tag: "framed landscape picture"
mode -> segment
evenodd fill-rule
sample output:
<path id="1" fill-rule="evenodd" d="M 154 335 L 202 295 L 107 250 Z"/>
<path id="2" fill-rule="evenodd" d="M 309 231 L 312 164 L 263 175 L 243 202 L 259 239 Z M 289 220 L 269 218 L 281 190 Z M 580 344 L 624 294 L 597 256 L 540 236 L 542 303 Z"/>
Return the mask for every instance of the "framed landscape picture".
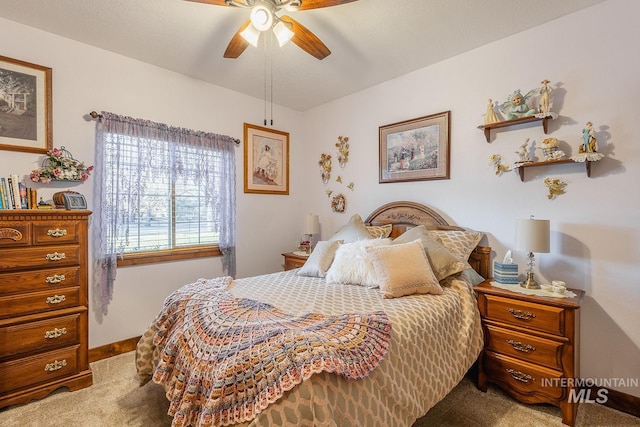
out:
<path id="1" fill-rule="evenodd" d="M 18 151 L 38 153 L 45 153 L 52 148 L 52 72 L 50 68 L 6 57 L 0 55 L 0 149 Z"/>
<path id="2" fill-rule="evenodd" d="M 379 182 L 384 183 L 425 180 L 450 179 L 450 111 L 444 112 L 379 127 Z"/>
<path id="3" fill-rule="evenodd" d="M 244 149 L 244 193 L 280 194 L 289 195 L 289 133 L 244 123 L 244 138 L 245 142 Z"/>

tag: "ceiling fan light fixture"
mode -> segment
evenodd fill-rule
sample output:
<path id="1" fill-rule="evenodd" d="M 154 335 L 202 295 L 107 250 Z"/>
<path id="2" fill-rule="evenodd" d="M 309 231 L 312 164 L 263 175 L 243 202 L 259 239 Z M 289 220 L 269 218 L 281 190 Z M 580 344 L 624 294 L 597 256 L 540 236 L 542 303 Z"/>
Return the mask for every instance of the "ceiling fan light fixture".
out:
<path id="1" fill-rule="evenodd" d="M 288 41 L 290 41 L 294 34 L 287 24 L 282 21 L 280 21 L 273 27 L 273 31 L 278 41 L 280 47 L 284 46 Z"/>
<path id="2" fill-rule="evenodd" d="M 252 25 L 254 24 L 249 24 L 240 34 L 245 40 L 253 46 L 256 47 L 258 46 L 258 43 L 261 32 Z"/>
<path id="3" fill-rule="evenodd" d="M 258 4 L 252 9 L 250 17 L 253 26 L 259 31 L 266 31 L 272 27 L 274 18 L 273 13 L 268 7 L 263 4 Z"/>

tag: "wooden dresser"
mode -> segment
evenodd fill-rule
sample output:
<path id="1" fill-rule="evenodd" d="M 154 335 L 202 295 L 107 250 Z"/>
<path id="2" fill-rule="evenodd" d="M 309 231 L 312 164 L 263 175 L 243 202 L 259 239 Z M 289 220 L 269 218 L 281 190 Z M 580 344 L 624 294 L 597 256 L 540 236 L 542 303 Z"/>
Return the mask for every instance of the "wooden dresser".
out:
<path id="1" fill-rule="evenodd" d="M 0 214 L 0 407 L 27 402 L 44 397 L 59 387 L 66 387 L 71 391 L 90 386 L 92 382 L 92 375 L 88 361 L 88 254 L 88 219 L 91 212 L 83 210 L 2 210 Z"/>
<path id="2" fill-rule="evenodd" d="M 488 383 L 495 383 L 521 402 L 530 403 L 549 403 L 560 407 L 563 415 L 562 422 L 570 426 L 575 424 L 577 405 L 570 397 L 577 398 L 573 380 L 579 377 L 579 305 L 584 292 L 580 290 L 569 289 L 578 295 L 573 298 L 562 298 L 526 295 L 495 287 L 488 280 L 474 287 L 477 293 L 479 310 L 482 318 L 485 343 L 479 362 L 478 389 L 486 391 Z"/>

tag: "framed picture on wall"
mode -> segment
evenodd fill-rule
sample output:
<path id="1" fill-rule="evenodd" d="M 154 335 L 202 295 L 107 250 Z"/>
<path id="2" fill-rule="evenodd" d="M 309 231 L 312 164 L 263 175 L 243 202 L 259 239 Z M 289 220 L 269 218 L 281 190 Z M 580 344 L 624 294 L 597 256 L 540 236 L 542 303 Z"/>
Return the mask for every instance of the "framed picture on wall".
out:
<path id="1" fill-rule="evenodd" d="M 379 127 L 379 183 L 387 183 L 409 181 L 445 179 L 450 179 L 450 111 L 444 112 Z"/>
<path id="2" fill-rule="evenodd" d="M 289 195 L 289 133 L 244 123 L 244 193 L 279 194 Z"/>
<path id="3" fill-rule="evenodd" d="M 38 153 L 45 153 L 52 148 L 52 72 L 50 68 L 6 57 L 0 55 L 0 149 L 18 151 Z"/>

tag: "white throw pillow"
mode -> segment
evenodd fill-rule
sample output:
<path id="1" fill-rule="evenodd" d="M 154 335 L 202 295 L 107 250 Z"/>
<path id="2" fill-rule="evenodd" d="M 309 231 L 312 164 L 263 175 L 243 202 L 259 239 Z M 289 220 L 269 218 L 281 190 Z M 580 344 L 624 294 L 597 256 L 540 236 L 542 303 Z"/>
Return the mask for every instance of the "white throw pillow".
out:
<path id="1" fill-rule="evenodd" d="M 371 236 L 364 223 L 361 217 L 357 213 L 351 217 L 349 221 L 336 232 L 329 240 L 342 240 L 346 243 L 352 242 L 365 239 L 371 239 Z"/>
<path id="2" fill-rule="evenodd" d="M 335 241 L 321 241 L 317 243 L 312 252 L 303 266 L 295 271 L 297 275 L 324 278 L 334 259 L 335 253 L 342 242 L 340 239 Z"/>
<path id="3" fill-rule="evenodd" d="M 366 250 L 371 256 L 371 261 L 377 277 L 381 292 L 384 298 L 395 298 L 415 294 L 442 294 L 443 290 L 434 274 L 428 261 L 420 239 L 412 242 L 387 246 L 370 247 Z"/>
<path id="4" fill-rule="evenodd" d="M 364 286 L 373 287 L 377 286 L 377 278 L 366 249 L 370 247 L 386 246 L 390 245 L 391 239 L 368 239 L 349 243 L 345 243 L 339 246 L 335 254 L 333 262 L 326 275 L 326 279 L 327 283 L 354 284 Z"/>

